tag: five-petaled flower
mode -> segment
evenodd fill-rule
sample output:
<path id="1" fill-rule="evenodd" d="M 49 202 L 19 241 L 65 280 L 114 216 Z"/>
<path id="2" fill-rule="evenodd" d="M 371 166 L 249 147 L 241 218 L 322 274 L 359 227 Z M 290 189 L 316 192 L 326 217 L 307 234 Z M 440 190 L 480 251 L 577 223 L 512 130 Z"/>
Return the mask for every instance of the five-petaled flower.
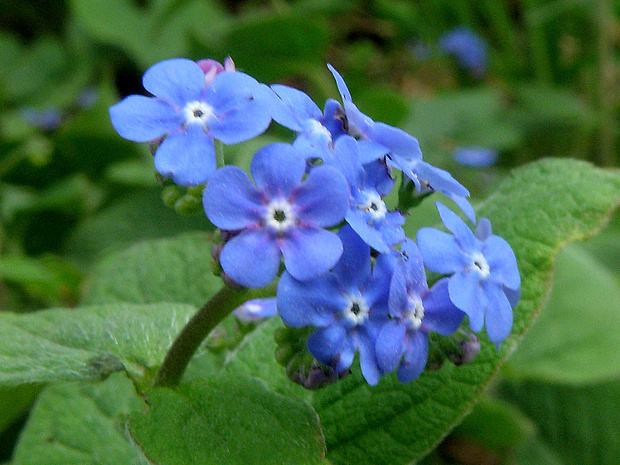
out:
<path id="1" fill-rule="evenodd" d="M 341 222 L 348 208 L 349 190 L 345 179 L 335 168 L 324 166 L 315 167 L 302 183 L 306 165 L 303 156 L 290 145 L 282 143 L 273 143 L 259 150 L 253 158 L 250 169 L 256 188 L 250 181 L 246 173 L 238 167 L 227 166 L 217 171 L 209 180 L 203 196 L 205 212 L 212 223 L 224 230 L 242 230 L 224 245 L 220 257 L 221 266 L 228 276 L 238 283 L 248 287 L 263 287 L 276 278 L 282 254 L 286 268 L 291 275 L 300 280 L 312 279 L 328 271 L 338 260 L 342 252 L 342 243 L 336 234 L 323 228 L 333 226 Z"/>

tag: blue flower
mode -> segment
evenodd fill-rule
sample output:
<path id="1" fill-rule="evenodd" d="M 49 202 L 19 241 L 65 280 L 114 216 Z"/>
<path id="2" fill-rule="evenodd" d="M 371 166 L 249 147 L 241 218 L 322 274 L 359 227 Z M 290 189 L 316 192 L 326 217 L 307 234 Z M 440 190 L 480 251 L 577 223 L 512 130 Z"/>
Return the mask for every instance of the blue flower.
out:
<path id="1" fill-rule="evenodd" d="M 131 95 L 110 108 L 112 124 L 122 137 L 137 142 L 150 142 L 165 136 L 155 154 L 155 167 L 160 174 L 171 178 L 178 184 L 188 186 L 203 184 L 216 169 L 215 138 L 226 144 L 233 144 L 247 140 L 261 134 L 268 127 L 276 100 L 269 88 L 260 84 L 248 75 L 238 72 L 215 72 L 216 76 L 207 76 L 196 62 L 185 59 L 172 59 L 158 63 L 147 70 L 143 78 L 143 85 L 154 97 Z"/>
<path id="2" fill-rule="evenodd" d="M 479 79 L 485 76 L 488 65 L 488 48 L 486 43 L 482 38 L 466 27 L 458 27 L 446 33 L 440 38 L 438 43 L 441 48 L 455 57 L 459 65 L 470 73 L 474 77 Z"/>
<path id="3" fill-rule="evenodd" d="M 404 131 L 381 122 L 375 122 L 370 118 L 362 113 L 352 101 L 350 92 L 343 78 L 332 66 L 328 65 L 336 81 L 338 89 L 341 95 L 346 115 L 346 123 L 345 128 L 349 134 L 357 138 L 366 145 L 362 163 L 367 163 L 381 158 L 387 155 L 387 163 L 400 170 L 410 179 L 414 182 L 417 191 L 422 192 L 437 191 L 451 198 L 473 222 L 475 215 L 473 209 L 466 198 L 470 192 L 458 182 L 446 171 L 435 167 L 422 160 L 422 153 L 417 139 Z"/>
<path id="4" fill-rule="evenodd" d="M 283 85 L 271 85 L 272 89 L 281 100 L 282 104 L 276 107 L 273 116 L 274 121 L 288 128 L 297 132 L 297 137 L 293 145 L 303 154 L 306 159 L 316 158 L 323 159 L 333 148 L 334 141 L 344 133 L 343 126 L 343 119 L 344 111 L 337 101 L 330 99 L 326 102 L 324 112 L 302 91 Z"/>
<path id="5" fill-rule="evenodd" d="M 448 279 L 440 279 L 431 289 L 428 288 L 422 258 L 418 249 L 413 241 L 407 239 L 400 245 L 403 259 L 396 264 L 390 286 L 389 305 L 389 313 L 392 319 L 385 323 L 377 337 L 376 346 L 377 361 L 382 372 L 389 373 L 398 368 L 397 376 L 400 382 L 406 383 L 418 377 L 424 369 L 428 358 L 428 334 L 430 330 L 445 335 L 454 334 L 465 314 L 457 309 L 450 300 L 448 292 Z"/>
<path id="6" fill-rule="evenodd" d="M 406 219 L 397 211 L 389 211 L 382 197 L 390 192 L 395 181 L 388 175 L 388 168 L 384 163 L 377 161 L 364 165 L 360 162 L 361 155 L 360 150 L 364 150 L 352 136 L 344 135 L 337 139 L 332 154 L 324 159 L 325 165 L 337 167 L 348 181 L 351 193 L 350 206 L 345 219 L 365 242 L 380 253 L 387 253 L 392 246 L 400 242 L 406 237 L 402 227 Z"/>
<path id="7" fill-rule="evenodd" d="M 457 163 L 466 166 L 476 168 L 482 168 L 492 166 L 497 161 L 498 155 L 497 151 L 488 148 L 473 146 L 467 147 L 460 147 L 453 152 L 453 157 Z"/>
<path id="8" fill-rule="evenodd" d="M 251 182 L 245 172 L 238 167 L 227 166 L 216 171 L 207 184 L 203 197 L 205 212 L 212 223 L 223 230 L 242 231 L 224 244 L 220 257 L 220 263 L 225 273 L 236 282 L 248 287 L 261 287 L 266 285 L 277 275 L 282 254 L 286 268 L 291 275 L 300 280 L 312 279 L 328 271 L 338 260 L 342 252 L 342 244 L 337 235 L 322 228 L 334 226 L 342 221 L 348 208 L 349 190 L 345 179 L 335 168 L 324 166 L 315 167 L 302 183 L 306 165 L 303 157 L 289 144 L 275 143 L 264 147 L 255 154 L 250 167 L 255 186 Z"/>
<path id="9" fill-rule="evenodd" d="M 430 228 L 423 228 L 418 231 L 417 240 L 426 268 L 435 272 L 452 275 L 449 279 L 448 288 L 450 298 L 455 305 L 469 316 L 469 323 L 472 330 L 477 333 L 485 325 L 490 340 L 498 346 L 509 335 L 513 320 L 512 308 L 516 305 L 520 283 L 520 278 L 514 253 L 509 245 L 504 239 L 492 234 L 491 224 L 485 217 L 479 221 L 475 235 L 460 218 L 441 203 L 436 202 L 443 223 L 453 235 Z"/>
<path id="10" fill-rule="evenodd" d="M 270 317 L 275 316 L 277 313 L 276 298 L 259 299 L 247 300 L 245 303 L 235 309 L 233 313 L 238 320 L 245 323 L 258 322 Z"/>
<path id="11" fill-rule="evenodd" d="M 381 254 L 371 269 L 370 247 L 348 226 L 344 226 L 339 232 L 344 248 L 342 257 L 332 271 L 316 279 L 302 282 L 287 273 L 283 273 L 278 286 L 277 297 L 278 312 L 286 324 L 293 327 L 314 326 L 320 328 L 308 338 L 308 350 L 320 362 L 333 368 L 339 373 L 351 366 L 356 350 L 359 350 L 362 374 L 369 384 L 376 385 L 381 377 L 375 354 L 376 338 L 380 329 L 387 320 L 389 283 L 392 275 L 394 258 L 387 254 Z"/>

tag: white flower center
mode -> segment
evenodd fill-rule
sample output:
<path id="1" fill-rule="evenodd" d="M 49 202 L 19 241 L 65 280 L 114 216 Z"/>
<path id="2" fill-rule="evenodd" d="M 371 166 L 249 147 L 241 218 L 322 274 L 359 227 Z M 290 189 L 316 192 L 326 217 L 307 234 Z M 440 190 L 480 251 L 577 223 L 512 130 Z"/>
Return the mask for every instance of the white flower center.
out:
<path id="1" fill-rule="evenodd" d="M 369 309 L 363 297 L 359 296 L 349 296 L 349 305 L 344 312 L 344 317 L 346 318 L 355 325 L 358 325 L 364 322 L 368 317 L 369 313 Z"/>
<path id="2" fill-rule="evenodd" d="M 409 296 L 408 300 L 409 302 L 409 308 L 405 315 L 405 317 L 408 321 L 413 329 L 416 330 L 422 325 L 422 321 L 425 313 L 423 304 L 421 299 L 417 296 Z"/>
<path id="3" fill-rule="evenodd" d="M 204 102 L 197 101 L 193 101 L 186 104 L 183 110 L 185 118 L 186 124 L 198 124 L 205 125 L 206 123 L 214 114 L 213 108 L 209 105 Z"/>
<path id="4" fill-rule="evenodd" d="M 265 216 L 265 222 L 266 226 L 274 230 L 279 234 L 280 234 L 286 231 L 295 224 L 295 216 L 292 207 L 286 200 L 280 199 L 273 199 L 267 206 L 267 210 Z"/>
<path id="5" fill-rule="evenodd" d="M 481 279 L 484 279 L 488 277 L 490 273 L 490 268 L 484 256 L 480 253 L 476 253 L 472 256 L 473 264 L 470 268 L 470 270 L 476 270 L 479 274 Z"/>
<path id="6" fill-rule="evenodd" d="M 358 204 L 357 208 L 366 212 L 369 216 L 369 223 L 384 219 L 387 213 L 387 208 L 381 197 L 376 193 L 373 192 L 366 195 L 366 202 Z"/>

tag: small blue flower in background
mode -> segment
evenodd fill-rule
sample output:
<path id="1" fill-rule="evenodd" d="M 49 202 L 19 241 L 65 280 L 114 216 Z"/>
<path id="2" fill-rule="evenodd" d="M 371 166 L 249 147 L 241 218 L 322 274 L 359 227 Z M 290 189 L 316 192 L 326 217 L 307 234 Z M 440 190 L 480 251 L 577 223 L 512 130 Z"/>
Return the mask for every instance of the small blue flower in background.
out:
<path id="1" fill-rule="evenodd" d="M 341 259 L 330 272 L 316 279 L 302 282 L 287 273 L 283 273 L 278 286 L 277 297 L 279 314 L 286 324 L 293 327 L 314 326 L 320 328 L 308 338 L 308 350 L 320 362 L 333 368 L 339 373 L 351 366 L 357 349 L 360 354 L 360 364 L 363 376 L 370 385 L 376 385 L 380 380 L 381 372 L 378 366 L 375 353 L 376 338 L 381 328 L 388 320 L 388 295 L 395 257 L 382 253 L 371 268 L 370 247 L 348 226 L 343 226 L 339 232 L 344 249 Z"/>
<path id="2" fill-rule="evenodd" d="M 453 153 L 453 157 L 456 162 L 464 166 L 475 168 L 483 168 L 491 166 L 495 164 L 498 158 L 498 153 L 494 150 L 486 148 L 474 146 L 470 146 L 468 147 L 458 147 Z"/>
<path id="3" fill-rule="evenodd" d="M 438 191 L 451 199 L 462 209 L 469 219 L 473 221 L 475 216 L 473 209 L 467 200 L 470 192 L 457 181 L 446 171 L 428 164 L 422 160 L 422 153 L 417 139 L 404 131 L 381 122 L 375 122 L 360 111 L 352 101 L 350 92 L 343 78 L 332 66 L 328 65 L 335 79 L 342 98 L 346 116 L 346 128 L 351 135 L 357 137 L 365 146 L 361 162 L 365 164 L 385 157 L 388 164 L 402 171 L 407 177 L 413 181 L 418 192 Z"/>
<path id="4" fill-rule="evenodd" d="M 275 316 L 277 312 L 276 298 L 268 298 L 264 299 L 254 299 L 247 301 L 243 304 L 235 309 L 233 313 L 238 320 L 245 323 L 249 323 L 258 322 L 270 317 Z"/>
<path id="5" fill-rule="evenodd" d="M 55 108 L 45 109 L 38 109 L 31 107 L 25 107 L 21 112 L 21 117 L 34 126 L 44 131 L 52 131 L 59 128 L 63 122 L 63 112 L 59 109 Z"/>
<path id="6" fill-rule="evenodd" d="M 446 33 L 439 39 L 438 44 L 441 48 L 455 57 L 459 65 L 470 73 L 474 77 L 480 79 L 485 76 L 488 66 L 488 47 L 485 41 L 478 35 L 466 27 L 458 27 Z"/>
<path id="7" fill-rule="evenodd" d="M 382 372 L 389 373 L 398 368 L 397 377 L 403 383 L 411 381 L 419 376 L 425 368 L 428 356 L 428 332 L 433 331 L 443 335 L 449 335 L 455 333 L 465 315 L 450 300 L 448 292 L 448 279 L 440 279 L 429 291 L 421 255 L 415 243 L 407 238 L 401 245 L 402 260 L 396 264 L 390 286 L 389 305 L 389 315 L 393 318 L 385 324 L 377 337 L 376 346 L 377 361 Z"/>
<path id="8" fill-rule="evenodd" d="M 236 282 L 247 287 L 264 287 L 277 276 L 282 254 L 287 271 L 294 277 L 300 280 L 312 279 L 328 271 L 338 260 L 342 252 L 342 244 L 337 235 L 322 228 L 335 226 L 342 221 L 348 208 L 349 190 L 345 179 L 334 167 L 322 166 L 314 168 L 302 183 L 306 165 L 304 158 L 292 145 L 281 143 L 273 143 L 262 148 L 254 156 L 250 169 L 256 188 L 251 182 L 244 171 L 234 166 L 227 166 L 216 171 L 209 181 L 203 195 L 205 212 L 212 223 L 223 230 L 243 230 L 223 245 L 220 257 L 220 263 L 225 273 Z"/>
<path id="9" fill-rule="evenodd" d="M 185 59 L 171 59 L 156 64 L 147 70 L 143 78 L 143 85 L 154 97 L 131 95 L 110 108 L 112 123 L 122 137 L 137 142 L 149 142 L 165 136 L 155 154 L 155 167 L 160 174 L 172 178 L 177 184 L 189 186 L 203 184 L 216 169 L 215 138 L 226 144 L 233 144 L 250 139 L 264 132 L 269 125 L 276 100 L 269 88 L 260 84 L 248 75 L 238 72 L 216 72 L 209 83 L 204 71 L 196 62 Z"/>
<path id="10" fill-rule="evenodd" d="M 520 283 L 520 278 L 514 253 L 509 245 L 504 239 L 492 234 L 490 222 L 485 218 L 479 221 L 475 235 L 460 218 L 441 203 L 436 202 L 443 223 L 453 235 L 431 228 L 423 228 L 418 231 L 417 242 L 426 268 L 435 272 L 452 275 L 449 279 L 448 288 L 450 298 L 455 305 L 469 316 L 469 323 L 472 330 L 478 333 L 484 325 L 490 340 L 498 346 L 509 335 L 513 320 L 512 308 L 516 305 Z"/>

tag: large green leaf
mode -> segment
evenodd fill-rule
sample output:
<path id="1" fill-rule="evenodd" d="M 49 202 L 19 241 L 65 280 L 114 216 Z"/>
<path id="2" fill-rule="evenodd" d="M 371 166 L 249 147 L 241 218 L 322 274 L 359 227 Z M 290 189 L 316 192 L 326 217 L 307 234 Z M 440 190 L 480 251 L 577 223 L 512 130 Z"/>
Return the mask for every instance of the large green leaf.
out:
<path id="1" fill-rule="evenodd" d="M 317 415 L 307 403 L 281 396 L 270 391 L 259 381 L 236 376 L 183 384 L 174 389 L 163 388 L 152 391 L 148 396 L 149 410 L 143 413 L 134 414 L 130 420 L 129 431 L 133 439 L 150 462 L 162 465 L 217 465 L 225 463 L 229 465 L 244 465 L 252 463 L 264 465 L 299 465 L 324 463 L 325 446 Z"/>
<path id="2" fill-rule="evenodd" d="M 98 264 L 95 271 L 95 277 L 90 286 L 84 300 L 83 304 L 93 304 L 119 302 L 142 303 L 152 303 L 165 301 L 188 303 L 201 307 L 222 285 L 222 280 L 211 273 L 211 237 L 204 233 L 193 233 L 170 239 L 143 241 L 123 251 L 112 254 Z"/>
<path id="3" fill-rule="evenodd" d="M 0 313 L 0 384 L 37 383 L 64 380 L 80 380 L 84 381 L 99 380 L 116 371 L 124 369 L 138 380 L 159 366 L 173 338 L 195 312 L 195 307 L 183 304 L 162 304 L 147 305 L 114 304 L 73 309 L 52 309 L 30 314 L 20 315 L 6 312 Z"/>
<path id="4" fill-rule="evenodd" d="M 138 452 L 127 439 L 124 433 L 124 425 L 129 412 L 140 407 L 141 402 L 129 380 L 123 376 L 116 375 L 102 384 L 92 385 L 65 383 L 50 386 L 41 393 L 32 411 L 14 452 L 12 465 L 138 465 L 143 463 Z"/>
<path id="5" fill-rule="evenodd" d="M 546 308 L 507 366 L 507 373 L 515 377 L 570 383 L 593 383 L 620 377 L 620 332 L 609 329 L 620 327 L 620 313 L 618 309 L 620 301 L 620 281 L 586 252 L 576 245 L 571 245 L 558 256 L 553 288 Z"/>

